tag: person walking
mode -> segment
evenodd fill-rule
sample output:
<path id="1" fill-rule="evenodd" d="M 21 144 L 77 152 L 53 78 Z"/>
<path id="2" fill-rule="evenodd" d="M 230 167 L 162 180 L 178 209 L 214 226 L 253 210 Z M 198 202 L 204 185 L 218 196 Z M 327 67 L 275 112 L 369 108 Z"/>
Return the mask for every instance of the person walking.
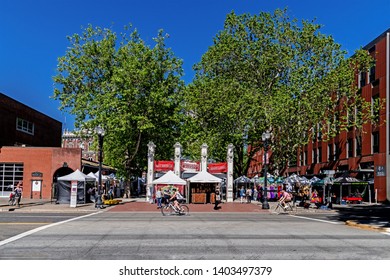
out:
<path id="1" fill-rule="evenodd" d="M 218 206 L 221 202 L 221 196 L 219 190 L 216 190 L 215 195 L 215 199 L 214 204 L 215 202 L 214 206 L 214 210 L 217 210 L 221 208 L 222 207 L 218 207 Z"/>
<path id="2" fill-rule="evenodd" d="M 162 199 L 162 194 L 161 189 L 158 189 L 156 192 L 157 208 L 161 208 L 162 207 L 161 203 Z"/>
<path id="3" fill-rule="evenodd" d="M 246 193 L 247 203 L 251 203 L 252 193 L 252 189 L 251 188 L 247 188 Z"/>
<path id="4" fill-rule="evenodd" d="M 22 190 L 23 182 L 21 181 L 19 181 L 14 191 L 14 193 L 16 201 L 17 206 L 19 207 L 20 205 L 22 194 Z"/>
<path id="5" fill-rule="evenodd" d="M 243 185 L 240 190 L 240 202 L 243 203 L 245 196 L 245 191 Z"/>

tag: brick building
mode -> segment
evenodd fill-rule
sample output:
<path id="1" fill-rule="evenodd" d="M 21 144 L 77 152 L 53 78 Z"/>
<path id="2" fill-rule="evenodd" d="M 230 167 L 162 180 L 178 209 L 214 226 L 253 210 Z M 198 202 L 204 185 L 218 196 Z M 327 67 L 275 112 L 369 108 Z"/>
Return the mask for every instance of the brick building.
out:
<path id="1" fill-rule="evenodd" d="M 57 147 L 61 147 L 61 141 L 62 123 L 27 106 L 1 93 L 0 94 L 0 146 L 34 146 Z"/>
<path id="2" fill-rule="evenodd" d="M 23 181 L 23 197 L 30 198 L 39 198 L 48 199 L 53 197 L 54 192 L 53 185 L 58 177 L 66 175 L 77 169 L 81 170 L 81 148 L 66 148 L 68 149 L 45 147 L 16 147 L 8 146 L 0 148 L 0 196 L 7 197 L 12 190 L 12 186 L 19 181 Z"/>
<path id="3" fill-rule="evenodd" d="M 62 126 L 61 122 L 55 120 L 5 95 L 0 93 L 0 197 L 7 197 L 18 182 L 23 180 L 23 197 L 44 198 L 49 199 L 52 195 L 52 187 L 57 177 L 69 174 L 75 170 L 82 168 L 81 149 L 77 147 L 65 149 L 61 148 L 61 136 Z"/>
<path id="4" fill-rule="evenodd" d="M 390 102 L 389 90 L 390 82 L 390 28 L 364 47 L 375 60 L 375 65 L 367 72 L 359 73 L 356 78 L 357 85 L 363 97 L 367 101 L 373 102 L 378 97 L 385 100 L 385 109 L 380 112 L 379 121 L 381 125 L 375 126 L 367 123 L 364 127 L 365 133 L 359 133 L 354 129 L 341 133 L 328 141 L 321 140 L 321 134 L 317 133 L 312 139 L 310 143 L 301 149 L 298 153 L 296 160 L 292 160 L 290 166 L 285 170 L 284 175 L 289 175 L 293 173 L 301 175 L 311 176 L 323 173 L 326 170 L 334 170 L 338 174 L 345 172 L 349 172 L 351 176 L 364 180 L 369 181 L 374 184 L 374 188 L 377 192 L 377 199 L 381 202 L 386 200 L 390 200 L 390 176 L 386 176 L 390 173 L 390 122 L 389 124 Z M 261 164 L 251 165 L 248 176 L 259 173 L 262 168 Z M 254 162 L 263 162 L 263 156 L 260 152 Z"/>

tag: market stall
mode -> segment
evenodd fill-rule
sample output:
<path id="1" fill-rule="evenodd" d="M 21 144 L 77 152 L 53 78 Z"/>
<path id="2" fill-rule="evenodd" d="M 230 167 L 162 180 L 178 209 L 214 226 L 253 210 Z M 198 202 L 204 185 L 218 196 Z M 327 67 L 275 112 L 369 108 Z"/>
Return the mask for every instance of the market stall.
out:
<path id="1" fill-rule="evenodd" d="M 159 178 L 153 181 L 152 183 L 154 187 L 153 190 L 153 197 L 157 190 L 161 190 L 164 194 L 164 192 L 172 193 L 174 191 L 179 190 L 179 191 L 185 198 L 187 195 L 184 188 L 187 182 L 178 176 L 172 171 L 168 171 L 168 172 Z"/>
<path id="2" fill-rule="evenodd" d="M 71 199 L 71 188 L 73 185 L 77 187 L 76 193 L 77 191 L 77 204 L 83 203 L 87 203 L 87 189 L 88 189 L 87 185 L 90 184 L 93 186 L 95 185 L 96 179 L 95 177 L 89 176 L 83 173 L 77 169 L 77 170 L 70 174 L 57 178 L 56 189 L 56 195 L 57 203 L 70 203 Z"/>
<path id="3" fill-rule="evenodd" d="M 191 203 L 214 203 L 215 197 L 215 190 L 218 185 L 220 186 L 222 179 L 215 176 L 205 171 L 202 171 L 188 179 L 189 185 L 188 184 L 189 192 L 189 198 Z"/>

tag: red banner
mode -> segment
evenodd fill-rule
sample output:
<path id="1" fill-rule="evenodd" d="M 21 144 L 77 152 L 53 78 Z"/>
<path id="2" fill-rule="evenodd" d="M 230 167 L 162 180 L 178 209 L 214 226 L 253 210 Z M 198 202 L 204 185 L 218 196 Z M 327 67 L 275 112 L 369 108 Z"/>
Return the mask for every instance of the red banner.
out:
<path id="1" fill-rule="evenodd" d="M 208 172 L 211 173 L 227 173 L 227 162 L 223 162 L 221 163 L 209 163 L 208 166 Z"/>
<path id="2" fill-rule="evenodd" d="M 188 161 L 181 161 L 181 171 L 200 171 L 200 162 Z"/>
<path id="3" fill-rule="evenodd" d="M 166 172 L 171 170 L 172 172 L 174 169 L 174 161 L 155 161 L 154 164 L 154 171 L 159 171 Z"/>

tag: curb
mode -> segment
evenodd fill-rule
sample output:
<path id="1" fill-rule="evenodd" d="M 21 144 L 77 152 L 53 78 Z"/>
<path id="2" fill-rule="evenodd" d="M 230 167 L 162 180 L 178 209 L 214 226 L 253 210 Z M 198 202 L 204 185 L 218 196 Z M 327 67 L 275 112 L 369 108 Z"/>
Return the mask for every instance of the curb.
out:
<path id="1" fill-rule="evenodd" d="M 390 229 L 388 228 L 384 228 L 379 226 L 366 224 L 362 224 L 357 222 L 358 221 L 352 220 L 348 220 L 344 223 L 348 226 L 354 227 L 366 230 L 369 230 L 383 232 L 390 232 Z"/>

